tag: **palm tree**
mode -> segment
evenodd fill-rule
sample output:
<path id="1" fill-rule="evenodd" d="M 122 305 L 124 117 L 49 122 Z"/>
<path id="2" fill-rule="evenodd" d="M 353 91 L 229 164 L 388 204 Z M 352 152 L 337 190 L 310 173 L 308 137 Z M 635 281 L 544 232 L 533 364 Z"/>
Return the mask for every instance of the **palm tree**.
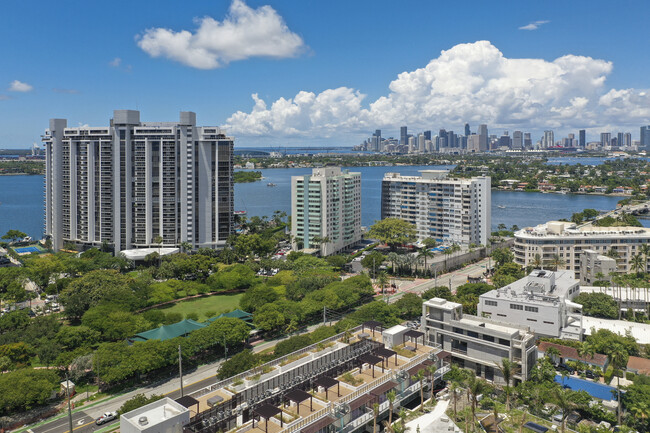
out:
<path id="1" fill-rule="evenodd" d="M 594 345 L 588 341 L 585 341 L 578 349 L 578 355 L 583 358 L 588 359 L 592 359 L 596 352 L 595 349 Z"/>
<path id="2" fill-rule="evenodd" d="M 161 250 L 163 242 L 163 237 L 159 235 L 157 235 L 154 239 L 154 243 L 158 245 L 158 247 L 159 253 L 158 251 L 159 267 L 161 263 Z"/>
<path id="3" fill-rule="evenodd" d="M 621 406 L 620 379 L 620 371 L 616 371 L 626 367 L 629 355 L 626 349 L 619 343 L 615 343 L 610 347 L 608 355 L 609 364 L 611 365 L 615 372 L 617 377 L 617 399 L 618 403 L 617 412 L 617 419 L 618 425 L 621 425 Z"/>
<path id="4" fill-rule="evenodd" d="M 630 265 L 631 269 L 637 273 L 637 275 L 641 273 L 644 270 L 645 266 L 644 259 L 641 253 L 635 255 L 631 258 Z"/>
<path id="5" fill-rule="evenodd" d="M 399 262 L 400 256 L 395 252 L 390 252 L 387 256 L 387 260 L 391 262 L 392 268 L 392 273 L 395 274 L 396 274 L 395 263 L 398 262 Z"/>
<path id="6" fill-rule="evenodd" d="M 419 381 L 420 387 L 420 392 L 421 400 L 420 411 L 423 411 L 424 407 L 424 391 L 423 386 L 424 372 L 421 370 L 414 375 L 410 378 L 415 381 L 415 380 Z"/>
<path id="7" fill-rule="evenodd" d="M 436 255 L 435 254 L 434 252 L 427 248 L 422 248 L 419 252 L 419 257 L 423 259 L 424 261 L 424 265 L 426 270 L 428 270 L 427 262 L 427 258 L 432 258 Z"/>
<path id="8" fill-rule="evenodd" d="M 557 271 L 560 267 L 564 267 L 565 265 L 565 260 L 561 258 L 558 254 L 554 254 L 552 259 L 550 260 L 549 265 L 554 269 L 552 270 Z"/>
<path id="9" fill-rule="evenodd" d="M 460 388 L 458 383 L 456 381 L 452 381 L 449 390 L 452 394 L 453 401 L 454 419 L 458 418 L 457 417 L 457 392 L 459 388 Z"/>
<path id="10" fill-rule="evenodd" d="M 534 269 L 543 269 L 543 262 L 539 253 L 535 254 L 532 262 L 531 263 Z"/>
<path id="11" fill-rule="evenodd" d="M 576 406 L 573 397 L 573 391 L 563 388 L 555 388 L 553 394 L 553 403 L 560 409 L 562 413 L 561 424 L 561 432 L 564 433 L 566 425 L 566 420 L 570 413 Z"/>
<path id="12" fill-rule="evenodd" d="M 561 354 L 559 350 L 555 347 L 550 347 L 546 350 L 545 354 L 554 364 L 556 360 L 557 359 L 558 364 L 561 360 Z"/>
<path id="13" fill-rule="evenodd" d="M 388 426 L 392 426 L 393 407 L 395 399 L 396 399 L 396 391 L 392 390 L 388 392 L 386 396 L 388 401 L 389 401 L 389 415 Z"/>
<path id="14" fill-rule="evenodd" d="M 447 260 L 450 255 L 454 253 L 453 252 L 451 248 L 448 248 L 443 251 L 443 254 L 445 254 L 445 261 L 444 265 L 445 271 L 447 268 Z"/>
<path id="15" fill-rule="evenodd" d="M 378 274 L 377 281 L 380 285 L 382 294 L 384 294 L 384 290 L 385 286 L 389 283 L 389 278 L 385 271 L 383 271 Z"/>
<path id="16" fill-rule="evenodd" d="M 471 372 L 467 376 L 467 390 L 470 397 L 471 409 L 471 413 L 472 431 L 476 430 L 475 429 L 475 418 L 476 409 L 478 402 L 478 396 L 484 392 L 485 388 L 485 383 L 482 378 L 477 377 Z"/>
<path id="17" fill-rule="evenodd" d="M 645 243 L 647 244 L 642 244 L 640 247 L 640 252 L 644 257 L 644 270 L 642 271 L 646 272 L 647 270 L 647 266 L 648 258 L 650 255 L 650 244 Z"/>
<path id="18" fill-rule="evenodd" d="M 406 411 L 402 408 L 399 412 L 399 421 L 396 422 L 391 428 L 392 433 L 405 433 L 409 428 L 405 426 Z"/>
<path id="19" fill-rule="evenodd" d="M 184 253 L 185 252 L 191 251 L 192 247 L 192 244 L 186 241 L 182 242 L 181 241 L 180 245 Z"/>
<path id="20" fill-rule="evenodd" d="M 428 366 L 427 365 L 426 370 L 428 374 L 430 383 L 430 393 L 431 391 L 430 403 L 433 403 L 434 396 L 434 392 L 435 374 L 437 370 L 437 366 L 434 364 L 432 364 Z"/>
<path id="21" fill-rule="evenodd" d="M 379 411 L 379 405 L 378 403 L 374 403 L 373 406 L 373 433 L 377 433 L 377 419 Z"/>
<path id="22" fill-rule="evenodd" d="M 506 404 L 506 411 L 510 411 L 510 383 L 513 375 L 517 366 L 515 363 L 506 358 L 503 358 L 500 364 L 495 362 L 496 367 L 498 368 L 501 373 L 503 377 L 505 382 Z"/>

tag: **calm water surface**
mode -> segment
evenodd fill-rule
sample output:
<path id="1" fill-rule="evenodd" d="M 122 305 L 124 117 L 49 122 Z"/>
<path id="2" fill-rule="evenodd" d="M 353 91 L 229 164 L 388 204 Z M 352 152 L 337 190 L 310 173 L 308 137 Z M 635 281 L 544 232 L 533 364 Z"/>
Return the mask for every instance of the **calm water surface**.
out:
<path id="1" fill-rule="evenodd" d="M 500 222 L 509 227 L 516 225 L 523 227 L 543 223 L 550 220 L 570 217 L 572 213 L 581 211 L 586 208 L 593 208 L 599 210 L 609 210 L 615 207 L 620 197 L 550 194 L 501 191 L 492 190 L 492 224 L 495 229 Z M 11 229 L 20 229 L 36 239 L 43 236 L 43 176 L 0 176 L 0 235 Z M 246 210 L 249 216 L 271 216 L 276 209 L 290 213 L 291 202 L 290 193 L 290 180 L 292 175 L 302 175 L 311 173 L 311 169 L 262 169 L 263 181 L 235 185 L 235 210 Z M 419 170 L 450 168 L 452 166 L 401 166 L 397 167 L 354 167 L 350 170 L 361 172 L 362 182 L 362 225 L 369 226 L 380 218 L 381 180 L 386 172 L 398 172 L 404 175 L 417 175 Z M 650 225 L 650 220 L 640 220 L 646 225 Z M 277 187 L 268 187 L 267 183 L 275 183 Z"/>

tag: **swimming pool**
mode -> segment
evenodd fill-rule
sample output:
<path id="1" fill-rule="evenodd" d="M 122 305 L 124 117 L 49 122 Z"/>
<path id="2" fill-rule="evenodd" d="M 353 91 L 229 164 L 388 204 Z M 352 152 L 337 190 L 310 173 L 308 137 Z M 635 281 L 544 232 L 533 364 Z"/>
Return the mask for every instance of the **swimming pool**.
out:
<path id="1" fill-rule="evenodd" d="M 612 391 L 616 391 L 616 388 L 606 385 L 573 377 L 563 377 L 560 375 L 556 375 L 554 381 L 575 391 L 583 390 L 589 393 L 593 397 L 605 400 L 613 400 L 615 397 Z"/>

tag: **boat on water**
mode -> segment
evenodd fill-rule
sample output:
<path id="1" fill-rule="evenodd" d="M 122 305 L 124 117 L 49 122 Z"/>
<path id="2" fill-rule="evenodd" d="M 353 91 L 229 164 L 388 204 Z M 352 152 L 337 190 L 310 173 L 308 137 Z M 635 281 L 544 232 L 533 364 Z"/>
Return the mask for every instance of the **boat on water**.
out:
<path id="1" fill-rule="evenodd" d="M 507 207 L 504 205 L 497 205 L 497 207 L 501 209 L 505 209 Z"/>
<path id="2" fill-rule="evenodd" d="M 269 183 L 268 182 L 267 187 L 275 187 L 278 185 L 274 183 Z"/>

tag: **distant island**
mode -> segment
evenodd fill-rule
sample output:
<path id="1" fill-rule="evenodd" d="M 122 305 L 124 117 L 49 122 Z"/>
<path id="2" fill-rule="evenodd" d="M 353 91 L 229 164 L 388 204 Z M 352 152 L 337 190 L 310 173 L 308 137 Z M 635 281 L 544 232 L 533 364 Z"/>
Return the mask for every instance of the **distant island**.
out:
<path id="1" fill-rule="evenodd" d="M 234 180 L 234 183 L 246 183 L 258 181 L 262 179 L 262 173 L 259 171 L 236 171 L 233 176 Z"/>
<path id="2" fill-rule="evenodd" d="M 45 175 L 45 166 L 44 161 L 26 161 L 11 160 L 7 161 L 0 161 L 0 175 Z"/>

